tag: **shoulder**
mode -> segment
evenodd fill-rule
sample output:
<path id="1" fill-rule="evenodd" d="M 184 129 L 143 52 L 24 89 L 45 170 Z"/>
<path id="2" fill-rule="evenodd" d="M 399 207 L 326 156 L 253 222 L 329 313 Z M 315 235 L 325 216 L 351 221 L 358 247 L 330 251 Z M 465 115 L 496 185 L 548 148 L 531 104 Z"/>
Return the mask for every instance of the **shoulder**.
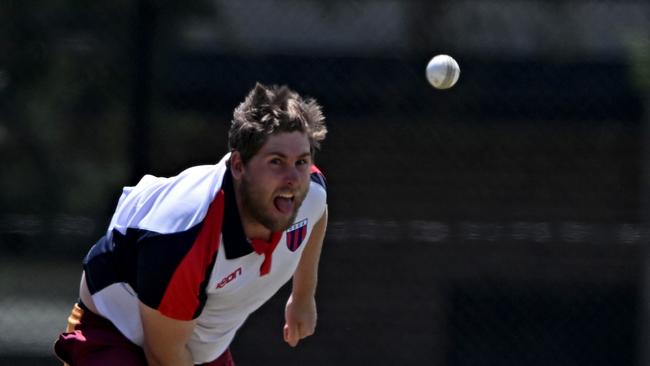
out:
<path id="1" fill-rule="evenodd" d="M 322 172 L 319 168 L 313 165 L 311 169 L 311 180 L 308 194 L 303 203 L 304 209 L 315 214 L 314 216 L 319 217 L 321 216 L 325 209 L 327 204 L 327 186 L 324 174 Z"/>
<path id="2" fill-rule="evenodd" d="M 310 179 L 311 179 L 310 186 L 310 192 L 315 191 L 314 193 L 322 197 L 322 199 L 326 201 L 327 193 L 327 182 L 324 174 L 316 165 L 312 165 Z"/>
<path id="3" fill-rule="evenodd" d="M 322 187 L 325 191 L 327 190 L 327 186 L 325 176 L 321 170 L 315 165 L 312 165 L 310 178 L 312 183 L 315 183 Z"/>
<path id="4" fill-rule="evenodd" d="M 206 214 L 210 205 L 220 190 L 226 168 L 225 159 L 214 165 L 197 166 L 187 169 L 176 176 L 170 177 L 156 177 L 149 175 L 145 176 L 134 187 L 125 187 L 115 212 L 114 223 L 117 227 L 127 227 L 144 229 L 160 233 L 167 233 L 183 231 L 189 229 L 202 221 Z"/>

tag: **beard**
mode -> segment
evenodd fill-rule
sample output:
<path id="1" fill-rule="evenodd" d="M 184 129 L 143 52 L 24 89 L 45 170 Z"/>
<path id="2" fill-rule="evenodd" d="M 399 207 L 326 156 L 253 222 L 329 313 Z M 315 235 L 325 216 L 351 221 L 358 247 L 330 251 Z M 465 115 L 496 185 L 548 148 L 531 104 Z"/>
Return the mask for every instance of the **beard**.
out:
<path id="1" fill-rule="evenodd" d="M 308 192 L 308 188 L 303 190 L 297 189 L 290 190 L 293 195 L 293 209 L 291 213 L 288 217 L 279 215 L 275 213 L 276 209 L 273 202 L 268 202 L 268 197 L 263 191 L 259 189 L 244 175 L 240 185 L 240 195 L 242 199 L 242 214 L 256 221 L 273 232 L 279 232 L 287 230 L 295 221 L 298 211 Z"/>

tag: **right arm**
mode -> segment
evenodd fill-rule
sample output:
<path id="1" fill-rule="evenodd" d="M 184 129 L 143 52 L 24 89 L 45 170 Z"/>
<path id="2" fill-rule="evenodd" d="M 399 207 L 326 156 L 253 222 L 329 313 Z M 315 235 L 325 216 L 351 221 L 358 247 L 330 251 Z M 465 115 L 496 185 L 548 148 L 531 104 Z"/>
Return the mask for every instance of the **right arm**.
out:
<path id="1" fill-rule="evenodd" d="M 144 351 L 149 366 L 193 366 L 193 361 L 192 356 L 186 345 L 196 324 L 196 321 L 185 321 L 173 319 L 163 315 L 158 311 L 140 302 L 140 311 L 144 333 Z"/>

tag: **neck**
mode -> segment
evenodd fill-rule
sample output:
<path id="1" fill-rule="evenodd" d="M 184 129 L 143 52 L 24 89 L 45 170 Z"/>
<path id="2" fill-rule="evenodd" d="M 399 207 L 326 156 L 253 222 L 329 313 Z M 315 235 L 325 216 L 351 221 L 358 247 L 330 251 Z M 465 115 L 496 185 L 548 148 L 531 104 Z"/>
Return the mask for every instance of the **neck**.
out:
<path id="1" fill-rule="evenodd" d="M 267 228 L 259 223 L 253 220 L 248 219 L 245 215 L 242 215 L 242 224 L 246 237 L 250 240 L 257 239 L 262 240 L 267 242 L 271 240 L 272 231 Z"/>

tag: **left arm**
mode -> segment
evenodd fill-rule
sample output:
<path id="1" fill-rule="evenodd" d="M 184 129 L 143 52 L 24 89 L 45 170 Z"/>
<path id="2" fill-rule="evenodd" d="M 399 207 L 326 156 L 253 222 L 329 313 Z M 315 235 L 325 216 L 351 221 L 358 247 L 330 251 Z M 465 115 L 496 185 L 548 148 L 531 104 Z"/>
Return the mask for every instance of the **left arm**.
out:
<path id="1" fill-rule="evenodd" d="M 149 307 L 140 301 L 140 312 L 144 334 L 144 342 L 143 349 L 149 366 L 166 366 L 193 365 L 192 355 L 187 347 L 187 343 L 193 332 L 196 322 L 195 320 L 187 321 L 182 321 L 170 318 L 164 315 L 157 310 Z"/>
<path id="2" fill-rule="evenodd" d="M 328 214 L 326 208 L 322 216 L 314 226 L 309 240 L 307 243 L 293 277 L 292 292 L 287 303 L 285 311 L 284 339 L 290 346 L 294 347 L 298 344 L 299 340 L 304 338 L 313 334 L 315 330 L 317 317 L 315 297 L 317 282 L 318 265 L 327 224 Z"/>

